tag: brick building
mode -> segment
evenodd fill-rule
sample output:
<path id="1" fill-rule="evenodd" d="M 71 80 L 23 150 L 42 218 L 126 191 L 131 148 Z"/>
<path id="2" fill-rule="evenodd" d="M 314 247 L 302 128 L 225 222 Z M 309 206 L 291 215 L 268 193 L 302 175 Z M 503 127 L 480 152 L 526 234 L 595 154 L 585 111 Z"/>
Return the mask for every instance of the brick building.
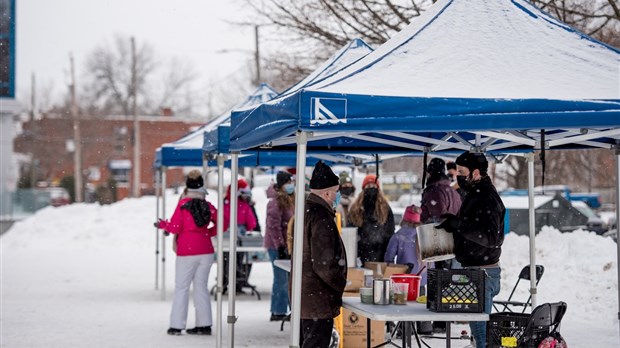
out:
<path id="1" fill-rule="evenodd" d="M 89 119 L 82 119 L 80 123 L 81 132 L 83 181 L 91 190 L 105 183 L 112 176 L 117 182 L 117 198 L 122 199 L 131 193 L 133 152 L 133 117 L 117 116 L 110 116 L 105 118 Z M 71 118 L 57 118 L 45 117 L 39 120 L 25 122 L 22 126 L 23 131 L 14 140 L 14 151 L 32 156 L 35 167 L 37 181 L 45 181 L 51 184 L 57 183 L 64 177 L 74 175 L 73 152 L 75 148 L 73 141 L 73 124 Z M 164 143 L 176 140 L 202 124 L 198 122 L 180 119 L 176 117 L 154 116 L 140 116 L 141 145 L 140 179 L 142 195 L 154 192 L 154 175 L 153 164 L 156 149 Z M 184 182 L 182 168 L 167 171 L 167 181 L 169 185 L 181 184 Z"/>

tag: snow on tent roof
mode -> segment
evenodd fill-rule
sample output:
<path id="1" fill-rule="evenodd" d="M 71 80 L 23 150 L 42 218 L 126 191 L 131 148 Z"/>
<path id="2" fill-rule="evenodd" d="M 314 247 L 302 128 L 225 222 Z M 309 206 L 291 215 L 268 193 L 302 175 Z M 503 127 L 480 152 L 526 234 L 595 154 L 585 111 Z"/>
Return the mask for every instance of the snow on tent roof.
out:
<path id="1" fill-rule="evenodd" d="M 370 54 L 329 78 L 285 96 L 277 98 L 250 111 L 233 114 L 231 121 L 231 150 L 244 150 L 288 137 L 300 130 L 314 133 L 308 144 L 308 152 L 320 147 L 369 149 L 377 152 L 397 148 L 422 151 L 451 148 L 462 151 L 478 144 L 467 145 L 478 135 L 489 141 L 486 152 L 531 149 L 540 141 L 540 129 L 546 129 L 550 147 L 561 148 L 571 145 L 607 147 L 619 137 L 620 113 L 620 51 L 599 42 L 550 17 L 524 0 L 499 1 L 440 0 L 408 26 Z M 567 138 L 579 135 L 579 128 L 591 128 L 601 135 L 592 134 L 566 142 Z M 327 142 L 328 134 L 317 139 L 319 132 L 344 134 Z M 596 138 L 597 144 L 587 142 Z M 387 144 L 384 148 L 376 143 Z"/>
<path id="2" fill-rule="evenodd" d="M 155 167 L 164 166 L 202 166 L 202 151 L 204 134 L 216 129 L 218 125 L 230 121 L 231 113 L 234 108 L 246 109 L 272 99 L 279 94 L 268 84 L 262 83 L 243 101 L 219 116 L 192 132 L 173 142 L 163 144 L 156 155 Z"/>
<path id="3" fill-rule="evenodd" d="M 541 12 L 528 2 L 520 0 L 506 1 L 444 0 L 438 2 L 390 40 L 357 63 L 309 89 L 342 93 L 399 96 L 477 98 L 511 98 L 516 99 L 535 98 L 558 99 L 620 99 L 620 58 L 618 50 L 596 41 Z"/>

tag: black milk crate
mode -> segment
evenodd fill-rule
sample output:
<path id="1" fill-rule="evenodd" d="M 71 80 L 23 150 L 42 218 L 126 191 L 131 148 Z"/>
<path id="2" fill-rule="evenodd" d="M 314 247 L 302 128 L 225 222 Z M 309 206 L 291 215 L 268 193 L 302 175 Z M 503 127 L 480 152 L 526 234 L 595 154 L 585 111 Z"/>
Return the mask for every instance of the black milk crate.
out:
<path id="1" fill-rule="evenodd" d="M 530 314 L 523 313 L 502 312 L 504 313 L 495 313 L 491 314 L 487 326 L 487 348 L 510 348 L 514 347 L 525 348 L 537 348 L 541 340 L 549 334 L 549 328 L 530 328 L 530 332 L 526 332 L 528 322 L 530 318 Z"/>
<path id="2" fill-rule="evenodd" d="M 483 270 L 475 269 L 430 269 L 428 272 L 428 281 L 427 308 L 432 311 L 437 312 L 456 312 L 479 313 L 484 311 L 485 281 L 485 274 Z"/>

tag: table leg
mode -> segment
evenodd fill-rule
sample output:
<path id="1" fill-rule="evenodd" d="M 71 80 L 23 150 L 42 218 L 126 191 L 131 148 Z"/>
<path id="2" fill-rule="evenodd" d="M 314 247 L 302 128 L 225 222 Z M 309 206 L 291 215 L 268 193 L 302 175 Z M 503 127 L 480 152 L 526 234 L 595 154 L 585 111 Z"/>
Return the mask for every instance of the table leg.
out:
<path id="1" fill-rule="evenodd" d="M 367 318 L 367 331 L 366 335 L 367 341 L 367 348 L 371 348 L 371 322 L 370 318 Z"/>
<path id="2" fill-rule="evenodd" d="M 410 322 L 404 321 L 402 323 L 402 336 L 403 340 L 402 345 L 403 348 L 407 348 L 407 347 L 411 348 L 411 337 Z"/>
<path id="3" fill-rule="evenodd" d="M 450 321 L 446 321 L 446 347 L 449 348 L 451 347 L 451 323 Z"/>

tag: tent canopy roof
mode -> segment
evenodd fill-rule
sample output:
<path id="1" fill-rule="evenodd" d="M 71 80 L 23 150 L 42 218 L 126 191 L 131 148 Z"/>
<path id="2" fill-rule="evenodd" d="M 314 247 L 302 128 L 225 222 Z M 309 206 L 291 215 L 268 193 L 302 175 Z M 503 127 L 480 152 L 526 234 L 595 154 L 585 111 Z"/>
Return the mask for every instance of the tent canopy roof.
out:
<path id="1" fill-rule="evenodd" d="M 234 112 L 231 121 L 231 149 L 237 151 L 267 144 L 273 147 L 278 141 L 291 143 L 291 137 L 298 131 L 313 132 L 308 144 L 309 152 L 327 146 L 333 150 L 341 147 L 356 148 L 369 151 L 393 151 L 397 148 L 434 151 L 459 150 L 485 146 L 491 151 L 540 147 L 542 128 L 552 137 L 548 147 L 577 146 L 611 147 L 620 136 L 618 129 L 620 122 L 620 51 L 596 41 L 558 21 L 523 0 L 502 1 L 440 0 L 421 16 L 375 51 L 330 77 L 295 92 L 275 99 L 252 110 Z M 397 138 L 384 141 L 379 135 L 388 133 Z"/>

